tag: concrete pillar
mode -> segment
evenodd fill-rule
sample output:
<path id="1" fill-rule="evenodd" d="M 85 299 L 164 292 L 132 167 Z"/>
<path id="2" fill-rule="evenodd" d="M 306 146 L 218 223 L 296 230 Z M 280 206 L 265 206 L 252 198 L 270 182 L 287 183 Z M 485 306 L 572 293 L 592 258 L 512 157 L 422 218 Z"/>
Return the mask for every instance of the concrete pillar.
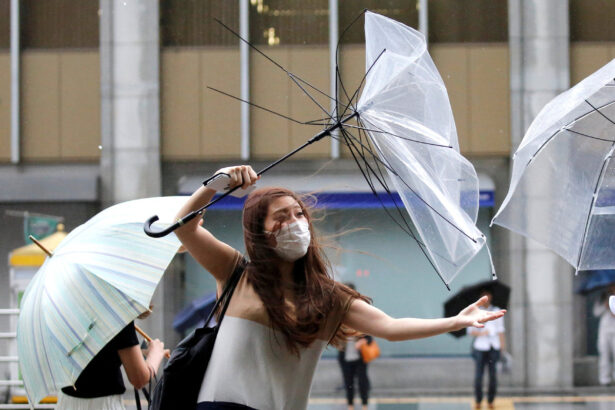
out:
<path id="1" fill-rule="evenodd" d="M 159 65 L 159 15 L 158 2 L 154 0 L 100 0 L 101 10 L 100 23 L 102 142 L 101 164 L 102 172 L 102 199 L 105 206 L 132 199 L 160 195 L 161 187 L 160 164 Z"/>
<path id="2" fill-rule="evenodd" d="M 513 289 L 509 323 L 511 351 L 516 360 L 513 377 L 515 384 L 535 388 L 571 388 L 573 381 L 572 294 L 573 270 L 564 260 L 539 244 L 511 232 L 509 238 L 509 267 L 511 284 Z M 569 27 L 568 22 L 569 8 L 567 0 L 509 0 L 509 32 L 511 75 L 511 133 L 513 152 L 519 144 L 530 123 L 548 101 L 569 87 Z M 526 208 L 520 218 L 532 218 L 532 210 L 549 192 L 548 186 L 541 186 L 535 182 L 523 188 L 529 197 Z"/>
<path id="3" fill-rule="evenodd" d="M 103 207 L 138 198 L 159 196 L 161 192 L 160 149 L 159 78 L 159 2 L 155 0 L 100 0 L 100 53 L 101 75 L 101 192 Z M 163 338 L 163 292 L 160 285 L 152 303 L 156 306 L 154 315 L 141 325 L 154 337 Z"/>

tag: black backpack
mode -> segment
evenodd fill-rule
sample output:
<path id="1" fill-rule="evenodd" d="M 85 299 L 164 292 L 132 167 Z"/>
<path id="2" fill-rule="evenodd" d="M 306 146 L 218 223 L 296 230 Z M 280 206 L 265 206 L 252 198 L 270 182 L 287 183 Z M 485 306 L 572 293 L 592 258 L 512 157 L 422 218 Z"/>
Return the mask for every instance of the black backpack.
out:
<path id="1" fill-rule="evenodd" d="M 154 389 L 149 406 L 149 410 L 190 410 L 196 408 L 198 396 L 207 367 L 211 356 L 218 331 L 234 290 L 248 262 L 243 258 L 231 276 L 222 294 L 207 318 L 203 327 L 195 329 L 192 333 L 181 341 L 173 351 L 169 360 L 165 366 L 162 374 Z M 222 301 L 224 304 L 218 322 L 214 328 L 207 327 Z"/>

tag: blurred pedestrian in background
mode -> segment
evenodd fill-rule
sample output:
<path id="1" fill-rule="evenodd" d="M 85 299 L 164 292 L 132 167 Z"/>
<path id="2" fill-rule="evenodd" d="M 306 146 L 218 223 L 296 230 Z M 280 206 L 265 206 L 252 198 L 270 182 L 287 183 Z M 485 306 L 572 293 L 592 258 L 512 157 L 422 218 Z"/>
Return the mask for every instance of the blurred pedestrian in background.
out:
<path id="1" fill-rule="evenodd" d="M 595 303 L 593 309 L 593 313 L 596 317 L 600 317 L 599 323 L 597 344 L 599 356 L 599 383 L 603 386 L 608 386 L 613 384 L 614 377 L 614 368 L 613 363 L 615 360 L 615 316 L 609 308 L 609 296 L 615 295 L 615 284 L 611 284 L 606 291 L 603 292 L 600 297 Z"/>
<path id="2" fill-rule="evenodd" d="M 349 410 L 354 409 L 355 383 L 355 379 L 358 379 L 359 392 L 362 403 L 362 409 L 366 410 L 368 404 L 370 384 L 367 372 L 367 364 L 363 359 L 360 351 L 361 347 L 364 343 L 372 343 L 372 336 L 363 335 L 365 336 L 350 337 L 338 352 L 338 358 L 342 371 L 343 381 Z M 346 283 L 344 284 L 355 291 L 355 285 L 352 283 Z"/>
<path id="3" fill-rule="evenodd" d="M 475 361 L 475 376 L 474 380 L 475 402 L 475 408 L 480 410 L 483 397 L 483 376 L 485 366 L 488 366 L 489 379 L 487 401 L 489 409 L 493 409 L 497 386 L 496 364 L 500 357 L 501 352 L 505 351 L 505 330 L 503 318 L 499 318 L 485 324 L 484 328 L 468 327 L 468 333 L 475 337 L 472 348 L 472 356 Z M 488 289 L 481 293 L 481 296 L 486 296 L 488 301 L 482 308 L 488 311 L 500 311 L 499 307 L 491 305 L 492 295 Z"/>

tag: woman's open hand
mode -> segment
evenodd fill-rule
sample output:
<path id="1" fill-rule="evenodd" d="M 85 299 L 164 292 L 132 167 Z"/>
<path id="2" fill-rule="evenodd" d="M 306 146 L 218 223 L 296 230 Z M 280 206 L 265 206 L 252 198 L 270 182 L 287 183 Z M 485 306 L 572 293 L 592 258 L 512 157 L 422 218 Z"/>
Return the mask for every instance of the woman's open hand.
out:
<path id="1" fill-rule="evenodd" d="M 483 296 L 476 302 L 470 305 L 464 309 L 456 316 L 456 320 L 458 329 L 465 328 L 471 326 L 478 328 L 483 328 L 485 322 L 497 319 L 503 316 L 506 312 L 506 310 L 492 311 L 485 310 L 480 308 L 488 305 L 489 301 L 487 296 Z"/>

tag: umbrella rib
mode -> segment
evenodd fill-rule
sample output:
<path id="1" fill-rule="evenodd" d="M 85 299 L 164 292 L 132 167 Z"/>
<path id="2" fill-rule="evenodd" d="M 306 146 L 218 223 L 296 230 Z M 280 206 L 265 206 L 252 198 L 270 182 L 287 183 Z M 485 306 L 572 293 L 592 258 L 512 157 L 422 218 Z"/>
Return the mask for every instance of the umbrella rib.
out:
<path id="1" fill-rule="evenodd" d="M 602 139 L 598 137 L 593 137 L 589 135 L 580 133 L 569 128 L 565 127 L 559 129 L 553 133 L 550 137 L 545 140 L 530 158 L 526 165 L 526 169 L 532 161 L 533 161 L 549 142 L 551 142 L 560 132 L 564 131 L 568 131 L 575 134 L 592 139 L 608 142 L 614 143 L 615 141 L 606 139 Z M 578 120 L 578 118 L 568 123 L 568 125 Z M 599 109 L 595 111 L 600 112 Z M 581 118 L 583 117 L 578 117 Z"/>
<path id="2" fill-rule="evenodd" d="M 563 129 L 577 135 L 591 139 L 607 142 L 611 142 L 611 143 L 615 142 L 614 140 L 611 140 L 603 138 L 596 137 L 586 134 L 576 131 L 570 128 L 565 128 Z"/>
<path id="3" fill-rule="evenodd" d="M 383 49 L 376 58 L 370 66 L 366 71 L 361 80 L 358 87 L 357 88 L 350 99 L 349 103 L 346 106 L 341 116 L 342 118 L 346 113 L 346 111 L 354 98 L 356 97 L 359 91 L 362 87 L 368 75 L 376 64 L 380 59 L 382 55 L 386 52 L 386 49 Z"/>
<path id="4" fill-rule="evenodd" d="M 381 161 L 385 166 L 389 170 L 422 202 L 435 213 L 439 216 L 449 224 L 469 239 L 475 243 L 477 243 L 477 240 L 466 233 L 438 211 L 426 201 L 412 188 L 406 182 L 389 164 L 385 164 Z M 381 155 L 384 156 L 384 154 L 376 144 L 376 148 Z"/>
<path id="5" fill-rule="evenodd" d="M 352 107 L 353 111 L 356 111 L 356 107 L 352 102 L 351 98 L 348 94 L 346 89 L 341 78 L 341 74 L 339 70 L 339 68 L 336 62 L 336 76 L 340 84 L 340 86 L 347 100 L 347 103 L 344 103 L 344 111 L 350 106 Z M 337 80 L 336 82 L 336 89 L 337 89 Z M 336 90 L 336 96 L 338 92 L 337 90 Z M 339 99 L 337 103 L 340 103 Z"/>
<path id="6" fill-rule="evenodd" d="M 376 157 L 375 156 L 373 152 L 369 147 L 370 144 L 368 139 L 365 139 L 363 133 L 359 130 L 358 132 L 359 136 L 359 140 L 361 143 L 361 153 L 362 157 L 366 157 L 365 151 L 366 153 L 366 151 L 370 153 L 372 158 Z M 383 178 L 382 182 L 386 182 Z M 351 132 L 347 130 L 349 135 L 350 133 Z"/>
<path id="7" fill-rule="evenodd" d="M 426 245 L 418 239 L 412 231 L 410 226 L 396 200 L 390 189 L 378 164 L 382 163 L 369 149 L 368 151 L 372 156 L 381 177 L 379 178 L 377 173 L 369 164 L 365 156 L 360 154 L 358 149 L 352 140 L 354 140 L 363 145 L 356 137 L 345 130 L 341 132 L 344 133 L 347 139 L 346 143 L 354 157 L 353 148 L 363 161 L 368 175 L 363 175 L 373 193 L 379 200 L 382 206 L 393 221 L 405 232 L 421 245 L 426 247 Z M 375 189 L 372 181 L 370 175 L 373 175 L 374 177 L 383 188 L 394 204 L 401 218 L 409 231 L 406 231 L 384 205 L 379 195 Z M 458 265 L 444 256 L 434 252 L 438 256 L 456 267 Z M 355 160 L 362 171 L 360 164 Z M 386 163 L 382 165 L 386 167 Z"/>
<path id="8" fill-rule="evenodd" d="M 296 79 L 295 75 L 291 73 L 288 74 L 292 81 L 303 91 L 305 95 L 307 95 L 309 99 L 321 109 L 324 113 L 328 115 L 331 120 L 333 120 L 333 116 L 318 102 L 315 99 Z"/>
<path id="9" fill-rule="evenodd" d="M 345 139 L 345 141 L 361 173 L 371 189 L 373 194 L 377 197 L 380 202 L 382 207 L 392 220 L 419 245 L 419 248 L 426 258 L 434 270 L 447 288 L 449 290 L 451 289 L 444 279 L 425 249 L 426 245 L 419 240 L 409 227 L 408 231 L 394 218 L 385 206 L 372 183 L 369 175 L 369 171 L 364 171 L 359 162 L 350 144 L 352 141 Z M 392 198 L 397 210 L 401 213 L 401 211 L 396 203 L 390 191 L 386 190 L 387 194 Z M 407 221 L 406 221 L 402 214 L 402 219 L 407 226 Z M 342 134 L 346 134 L 348 132 L 342 129 Z M 366 158 L 362 157 L 365 164 L 367 164 Z M 379 178 L 375 175 L 376 179 Z"/>
<path id="10" fill-rule="evenodd" d="M 403 231 L 409 235 L 421 245 L 425 246 L 422 242 L 418 240 L 412 231 L 410 226 L 398 206 L 393 195 L 385 181 L 380 179 L 376 173 L 369 165 L 366 157 L 360 154 L 359 150 L 352 139 L 356 140 L 356 137 L 349 138 L 349 134 L 346 130 L 342 130 L 342 134 L 345 136 L 344 141 L 348 147 L 354 160 L 373 194 L 377 197 L 383 208 L 391 218 Z M 380 195 L 377 191 L 374 183 L 372 179 L 372 175 L 383 188 L 388 196 L 392 199 L 393 203 L 400 213 L 400 216 L 404 222 L 405 227 L 401 225 L 397 219 L 393 217 L 385 206 Z M 364 164 L 360 164 L 358 156 Z"/>
<path id="11" fill-rule="evenodd" d="M 445 148 L 453 148 L 452 146 L 433 143 L 413 139 L 394 134 L 380 129 L 374 124 L 371 123 L 369 124 L 373 126 L 377 129 L 372 129 L 361 126 L 355 126 L 351 124 L 345 124 L 345 127 L 360 129 L 364 131 L 379 133 L 392 136 L 397 138 L 411 142 L 433 146 Z M 368 119 L 364 121 L 369 123 Z"/>
<path id="12" fill-rule="evenodd" d="M 598 108 L 597 108 L 593 105 L 586 99 L 585 101 L 591 108 L 597 112 L 602 116 L 608 121 L 613 124 L 615 124 L 615 122 L 612 120 L 607 116 Z M 605 104 L 605 106 L 611 104 L 609 103 L 610 104 Z"/>
<path id="13" fill-rule="evenodd" d="M 388 184 L 386 184 L 386 179 L 378 161 L 375 161 L 375 165 L 381 177 L 382 182 L 381 183 L 387 192 L 389 191 Z M 450 260 L 445 256 L 442 255 L 434 251 L 430 251 L 432 252 L 452 265 L 452 266 L 457 267 L 458 265 L 454 262 Z M 404 221 L 408 225 L 403 213 L 396 203 L 396 207 L 400 216 Z M 362 124 L 361 117 L 357 120 Z M 373 158 L 377 157 L 370 151 Z M 392 198 L 395 204 L 394 196 Z M 427 246 L 425 244 L 421 243 L 423 246 Z M 361 131 L 358 132 L 361 133 Z"/>
<path id="14" fill-rule="evenodd" d="M 598 109 L 592 109 L 592 110 L 581 115 L 572 120 L 568 123 L 565 125 L 567 126 L 589 115 L 594 111 L 599 111 L 604 108 L 609 106 L 615 104 L 615 101 L 610 101 L 598 107 L 595 107 Z M 613 86 L 615 87 L 615 83 Z M 592 108 L 594 108 L 593 105 Z"/>
<path id="15" fill-rule="evenodd" d="M 586 100 L 585 101 L 592 109 L 592 110 L 574 119 L 563 126 L 558 130 L 554 132 L 550 138 L 554 137 L 556 134 L 562 130 L 570 131 L 572 133 L 592 139 L 599 140 L 607 142 L 615 142 L 615 141 L 607 139 L 596 137 L 573 130 L 569 127 L 573 124 L 581 119 L 585 118 L 593 112 L 597 112 L 608 120 L 608 121 L 613 122 L 601 112 L 602 108 L 615 104 L 615 101 L 608 102 L 599 107 L 594 106 Z M 546 143 L 546 142 L 535 152 L 534 157 Z M 615 87 L 615 84 L 611 85 Z"/>
<path id="16" fill-rule="evenodd" d="M 313 125 L 326 126 L 331 125 L 329 121 L 333 118 L 327 117 L 329 118 L 321 118 L 313 120 L 307 121 L 304 123 L 307 125 Z"/>
<path id="17" fill-rule="evenodd" d="M 362 12 L 358 14 L 350 24 L 349 23 L 339 37 L 336 47 L 335 58 L 336 76 L 340 84 L 340 85 L 346 96 L 348 98 L 341 76 L 339 69 L 339 50 L 342 40 L 350 28 L 367 12 L 367 8 L 364 8 Z M 335 101 L 339 103 L 338 87 L 338 83 L 336 80 L 335 85 Z M 352 110 L 356 111 L 356 107 L 354 105 Z M 338 119 L 339 118 L 343 117 L 338 115 Z M 349 100 L 349 105 L 351 102 Z"/>
<path id="18" fill-rule="evenodd" d="M 264 107 L 254 103 L 232 95 L 223 91 L 217 89 L 207 85 L 207 88 L 214 91 L 234 99 L 248 104 L 251 106 L 255 107 L 280 117 L 291 121 L 298 124 L 305 125 L 327 125 L 325 124 L 318 124 L 311 122 L 302 122 L 285 115 Z"/>
<path id="19" fill-rule="evenodd" d="M 387 169 L 393 173 L 397 176 L 397 173 L 391 168 L 389 164 L 386 163 L 369 149 L 369 147 L 366 147 L 364 143 L 358 139 L 353 135 L 347 132 L 347 129 L 346 131 L 351 138 L 373 156 L 374 160 L 380 163 Z"/>
<path id="20" fill-rule="evenodd" d="M 327 94 L 321 90 L 312 85 L 308 82 L 297 76 L 293 74 L 262 51 L 250 42 L 242 37 L 236 32 L 220 20 L 216 18 L 213 19 L 221 25 L 235 36 L 241 41 L 245 43 L 250 47 L 288 75 L 294 77 L 311 88 L 330 99 L 335 101 L 337 100 Z"/>
<path id="21" fill-rule="evenodd" d="M 411 228 L 403 213 L 399 207 L 389 187 L 377 157 L 371 150 L 367 149 L 368 152 L 371 156 L 374 161 L 376 170 L 379 172 L 377 173 L 372 168 L 368 168 L 380 184 L 384 189 L 393 202 L 401 218 L 409 231 L 411 232 Z M 361 132 L 359 132 L 361 140 L 360 138 L 359 142 L 361 144 L 361 148 L 362 154 L 365 150 L 362 140 Z M 361 155 L 367 169 L 369 166 L 364 154 Z M 419 240 L 411 233 L 415 240 Z M 389 214 L 390 217 L 395 220 L 393 216 Z M 352 136 L 349 132 L 348 134 Z"/>
<path id="22" fill-rule="evenodd" d="M 581 261 L 583 254 L 585 244 L 593 211 L 597 197 L 598 190 L 604 178 L 606 169 L 608 164 L 612 158 L 615 147 L 615 142 L 611 147 L 611 148 L 608 154 L 604 159 L 600 173 L 595 185 L 591 203 L 590 207 L 586 221 L 585 227 L 578 258 L 577 263 L 576 269 L 578 272 Z"/>
<path id="23" fill-rule="evenodd" d="M 387 182 L 386 184 L 386 179 L 382 170 L 380 166 L 380 163 L 376 162 L 375 163 L 376 169 L 377 169 L 380 175 L 381 180 L 384 181 L 386 189 L 389 189 Z M 368 142 L 369 141 L 369 137 L 365 131 L 363 131 L 359 130 L 359 135 L 364 134 L 365 134 L 365 138 Z M 371 150 L 370 153 L 372 156 L 372 158 L 375 158 L 376 156 Z M 360 124 L 364 125 L 363 124 L 362 121 L 359 118 Z"/>
<path id="24" fill-rule="evenodd" d="M 531 157 L 526 165 L 526 169 L 534 159 L 544 148 L 549 142 L 553 140 L 556 135 L 561 132 L 561 128 L 560 130 L 555 131 L 550 137 L 545 140 Z M 514 160 L 514 155 L 513 158 Z"/>

